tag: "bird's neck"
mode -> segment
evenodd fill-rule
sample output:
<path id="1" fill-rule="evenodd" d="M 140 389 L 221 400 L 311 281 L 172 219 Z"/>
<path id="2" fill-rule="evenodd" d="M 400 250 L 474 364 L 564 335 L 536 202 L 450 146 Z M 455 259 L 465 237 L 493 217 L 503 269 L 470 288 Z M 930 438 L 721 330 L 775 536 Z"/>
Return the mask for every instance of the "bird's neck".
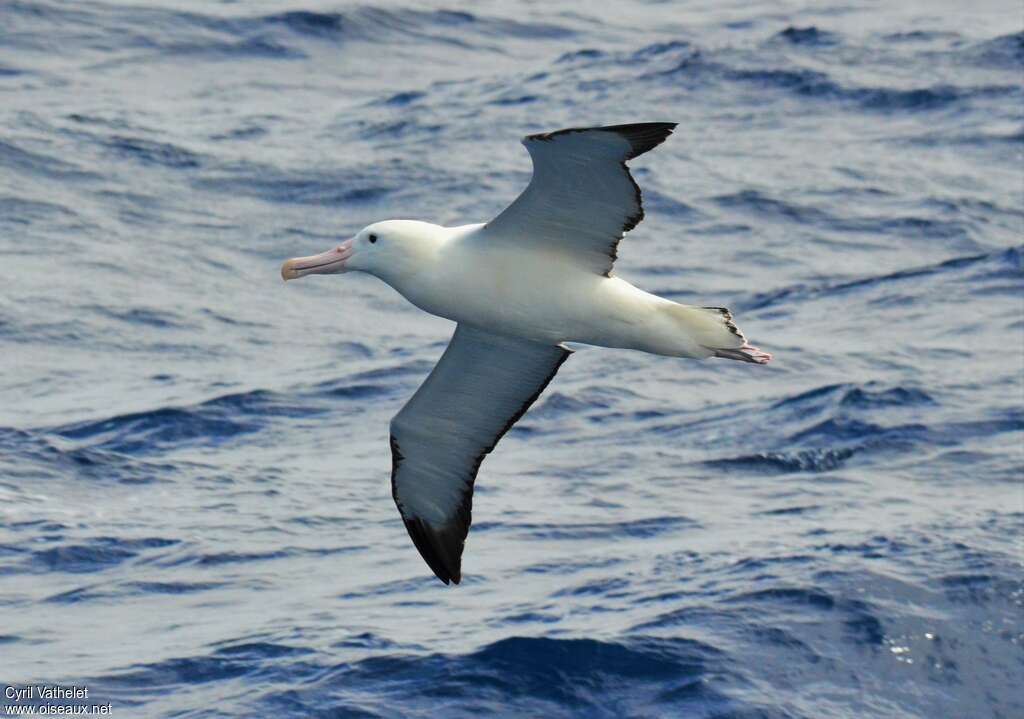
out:
<path id="1" fill-rule="evenodd" d="M 403 253 L 401 261 L 392 263 L 383 271 L 375 274 L 413 304 L 430 313 L 447 316 L 441 309 L 445 297 L 451 293 L 453 282 L 457 282 L 460 271 L 457 248 L 462 243 L 471 241 L 472 235 L 483 225 L 469 225 L 458 227 L 445 227 L 424 224 L 408 252 Z"/>
<path id="2" fill-rule="evenodd" d="M 373 273 L 404 295 L 404 287 L 423 283 L 424 279 L 433 275 L 441 258 L 442 250 L 451 239 L 451 229 L 426 223 L 417 223 L 415 234 L 407 238 L 400 254 L 391 258 L 385 266 L 378 269 Z"/>

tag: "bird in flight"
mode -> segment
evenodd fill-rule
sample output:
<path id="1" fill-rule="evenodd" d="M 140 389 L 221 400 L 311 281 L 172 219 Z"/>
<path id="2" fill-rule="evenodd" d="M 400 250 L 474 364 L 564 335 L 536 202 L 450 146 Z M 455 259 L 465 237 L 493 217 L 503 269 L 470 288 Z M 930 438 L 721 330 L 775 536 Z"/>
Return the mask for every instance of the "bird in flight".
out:
<path id="1" fill-rule="evenodd" d="M 611 273 L 620 239 L 644 218 L 640 191 L 625 163 L 662 143 L 672 132 L 676 123 L 642 123 L 612 126 L 566 129 L 524 137 L 534 167 L 531 182 L 516 200 L 489 223 L 444 227 L 421 221 L 393 220 L 374 223 L 325 253 L 287 260 L 280 271 L 285 281 L 309 275 L 362 271 L 377 276 L 422 310 L 458 323 L 449 345 L 425 381 L 391 421 L 392 494 L 413 543 L 436 576 L 445 583 L 460 583 L 463 548 L 470 527 L 473 487 L 481 462 L 542 392 L 571 353 L 565 342 L 638 350 L 659 355 L 699 359 L 717 357 L 764 365 L 772 356 L 749 344 L 726 308 L 682 305 L 639 289 Z"/>

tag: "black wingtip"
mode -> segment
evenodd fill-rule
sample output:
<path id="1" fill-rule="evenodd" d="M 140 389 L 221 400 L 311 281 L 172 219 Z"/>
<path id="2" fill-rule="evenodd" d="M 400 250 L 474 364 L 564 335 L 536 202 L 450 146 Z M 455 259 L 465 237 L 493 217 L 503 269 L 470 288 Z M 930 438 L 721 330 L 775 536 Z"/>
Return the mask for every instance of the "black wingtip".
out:
<path id="1" fill-rule="evenodd" d="M 609 126 L 598 128 L 600 129 L 618 134 L 630 142 L 632 151 L 627 159 L 632 159 L 647 152 L 665 141 L 672 132 L 678 123 L 653 122 L 655 123 L 643 123 Z"/>
<path id="2" fill-rule="evenodd" d="M 423 558 L 436 576 L 447 585 L 451 582 L 457 585 L 461 580 L 461 557 L 464 547 L 464 541 L 468 531 L 468 526 L 462 531 L 456 521 L 438 528 L 418 517 L 407 519 L 403 518 L 406 528 L 413 542 Z"/>
<path id="3" fill-rule="evenodd" d="M 530 135 L 524 138 L 528 141 L 538 140 L 548 141 L 565 134 L 593 131 L 599 131 L 612 132 L 621 136 L 631 143 L 631 151 L 626 160 L 632 159 L 647 152 L 663 142 L 673 131 L 679 123 L 665 122 L 648 122 L 617 125 L 579 128 L 568 128 L 551 132 Z"/>
<path id="4" fill-rule="evenodd" d="M 398 496 L 395 479 L 399 467 L 405 458 L 395 436 L 391 434 L 390 439 L 392 454 L 392 496 L 399 510 L 408 533 L 417 549 L 435 575 L 447 585 L 451 582 L 459 584 L 461 580 L 461 558 L 471 522 L 472 498 L 472 489 L 465 493 L 457 513 L 440 527 L 436 527 L 419 517 L 407 517 Z"/>

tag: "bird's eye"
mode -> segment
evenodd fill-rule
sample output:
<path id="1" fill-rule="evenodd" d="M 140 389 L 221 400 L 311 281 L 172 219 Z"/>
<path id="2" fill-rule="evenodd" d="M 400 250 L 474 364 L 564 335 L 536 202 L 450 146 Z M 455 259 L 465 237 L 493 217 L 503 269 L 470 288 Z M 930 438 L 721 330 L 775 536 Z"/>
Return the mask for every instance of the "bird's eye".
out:
<path id="1" fill-rule="evenodd" d="M 368 236 L 368 240 L 372 245 L 372 243 L 376 243 L 377 239 L 377 235 L 375 234 L 371 234 Z"/>

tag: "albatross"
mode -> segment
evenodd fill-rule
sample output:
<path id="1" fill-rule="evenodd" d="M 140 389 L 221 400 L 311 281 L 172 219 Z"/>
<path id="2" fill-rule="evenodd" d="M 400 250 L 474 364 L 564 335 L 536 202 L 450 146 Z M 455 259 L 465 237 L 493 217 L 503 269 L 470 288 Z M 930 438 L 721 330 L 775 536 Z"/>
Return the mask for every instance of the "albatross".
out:
<path id="1" fill-rule="evenodd" d="M 362 271 L 380 278 L 420 309 L 458 323 L 448 346 L 428 377 L 390 423 L 392 495 L 411 539 L 433 573 L 446 584 L 460 582 L 462 554 L 471 522 L 473 486 L 482 461 L 543 391 L 572 352 L 566 342 L 634 350 L 671 357 L 702 359 L 716 357 L 765 365 L 772 356 L 749 344 L 726 308 L 683 305 L 643 291 L 611 273 L 621 238 L 644 218 L 640 190 L 625 163 L 663 143 L 677 124 L 660 122 L 568 129 L 530 135 L 522 140 L 532 159 L 533 175 L 527 187 L 510 206 L 488 223 L 446 227 L 412 219 L 375 222 L 321 255 L 288 259 L 280 269 L 284 281 L 311 275 Z"/>

